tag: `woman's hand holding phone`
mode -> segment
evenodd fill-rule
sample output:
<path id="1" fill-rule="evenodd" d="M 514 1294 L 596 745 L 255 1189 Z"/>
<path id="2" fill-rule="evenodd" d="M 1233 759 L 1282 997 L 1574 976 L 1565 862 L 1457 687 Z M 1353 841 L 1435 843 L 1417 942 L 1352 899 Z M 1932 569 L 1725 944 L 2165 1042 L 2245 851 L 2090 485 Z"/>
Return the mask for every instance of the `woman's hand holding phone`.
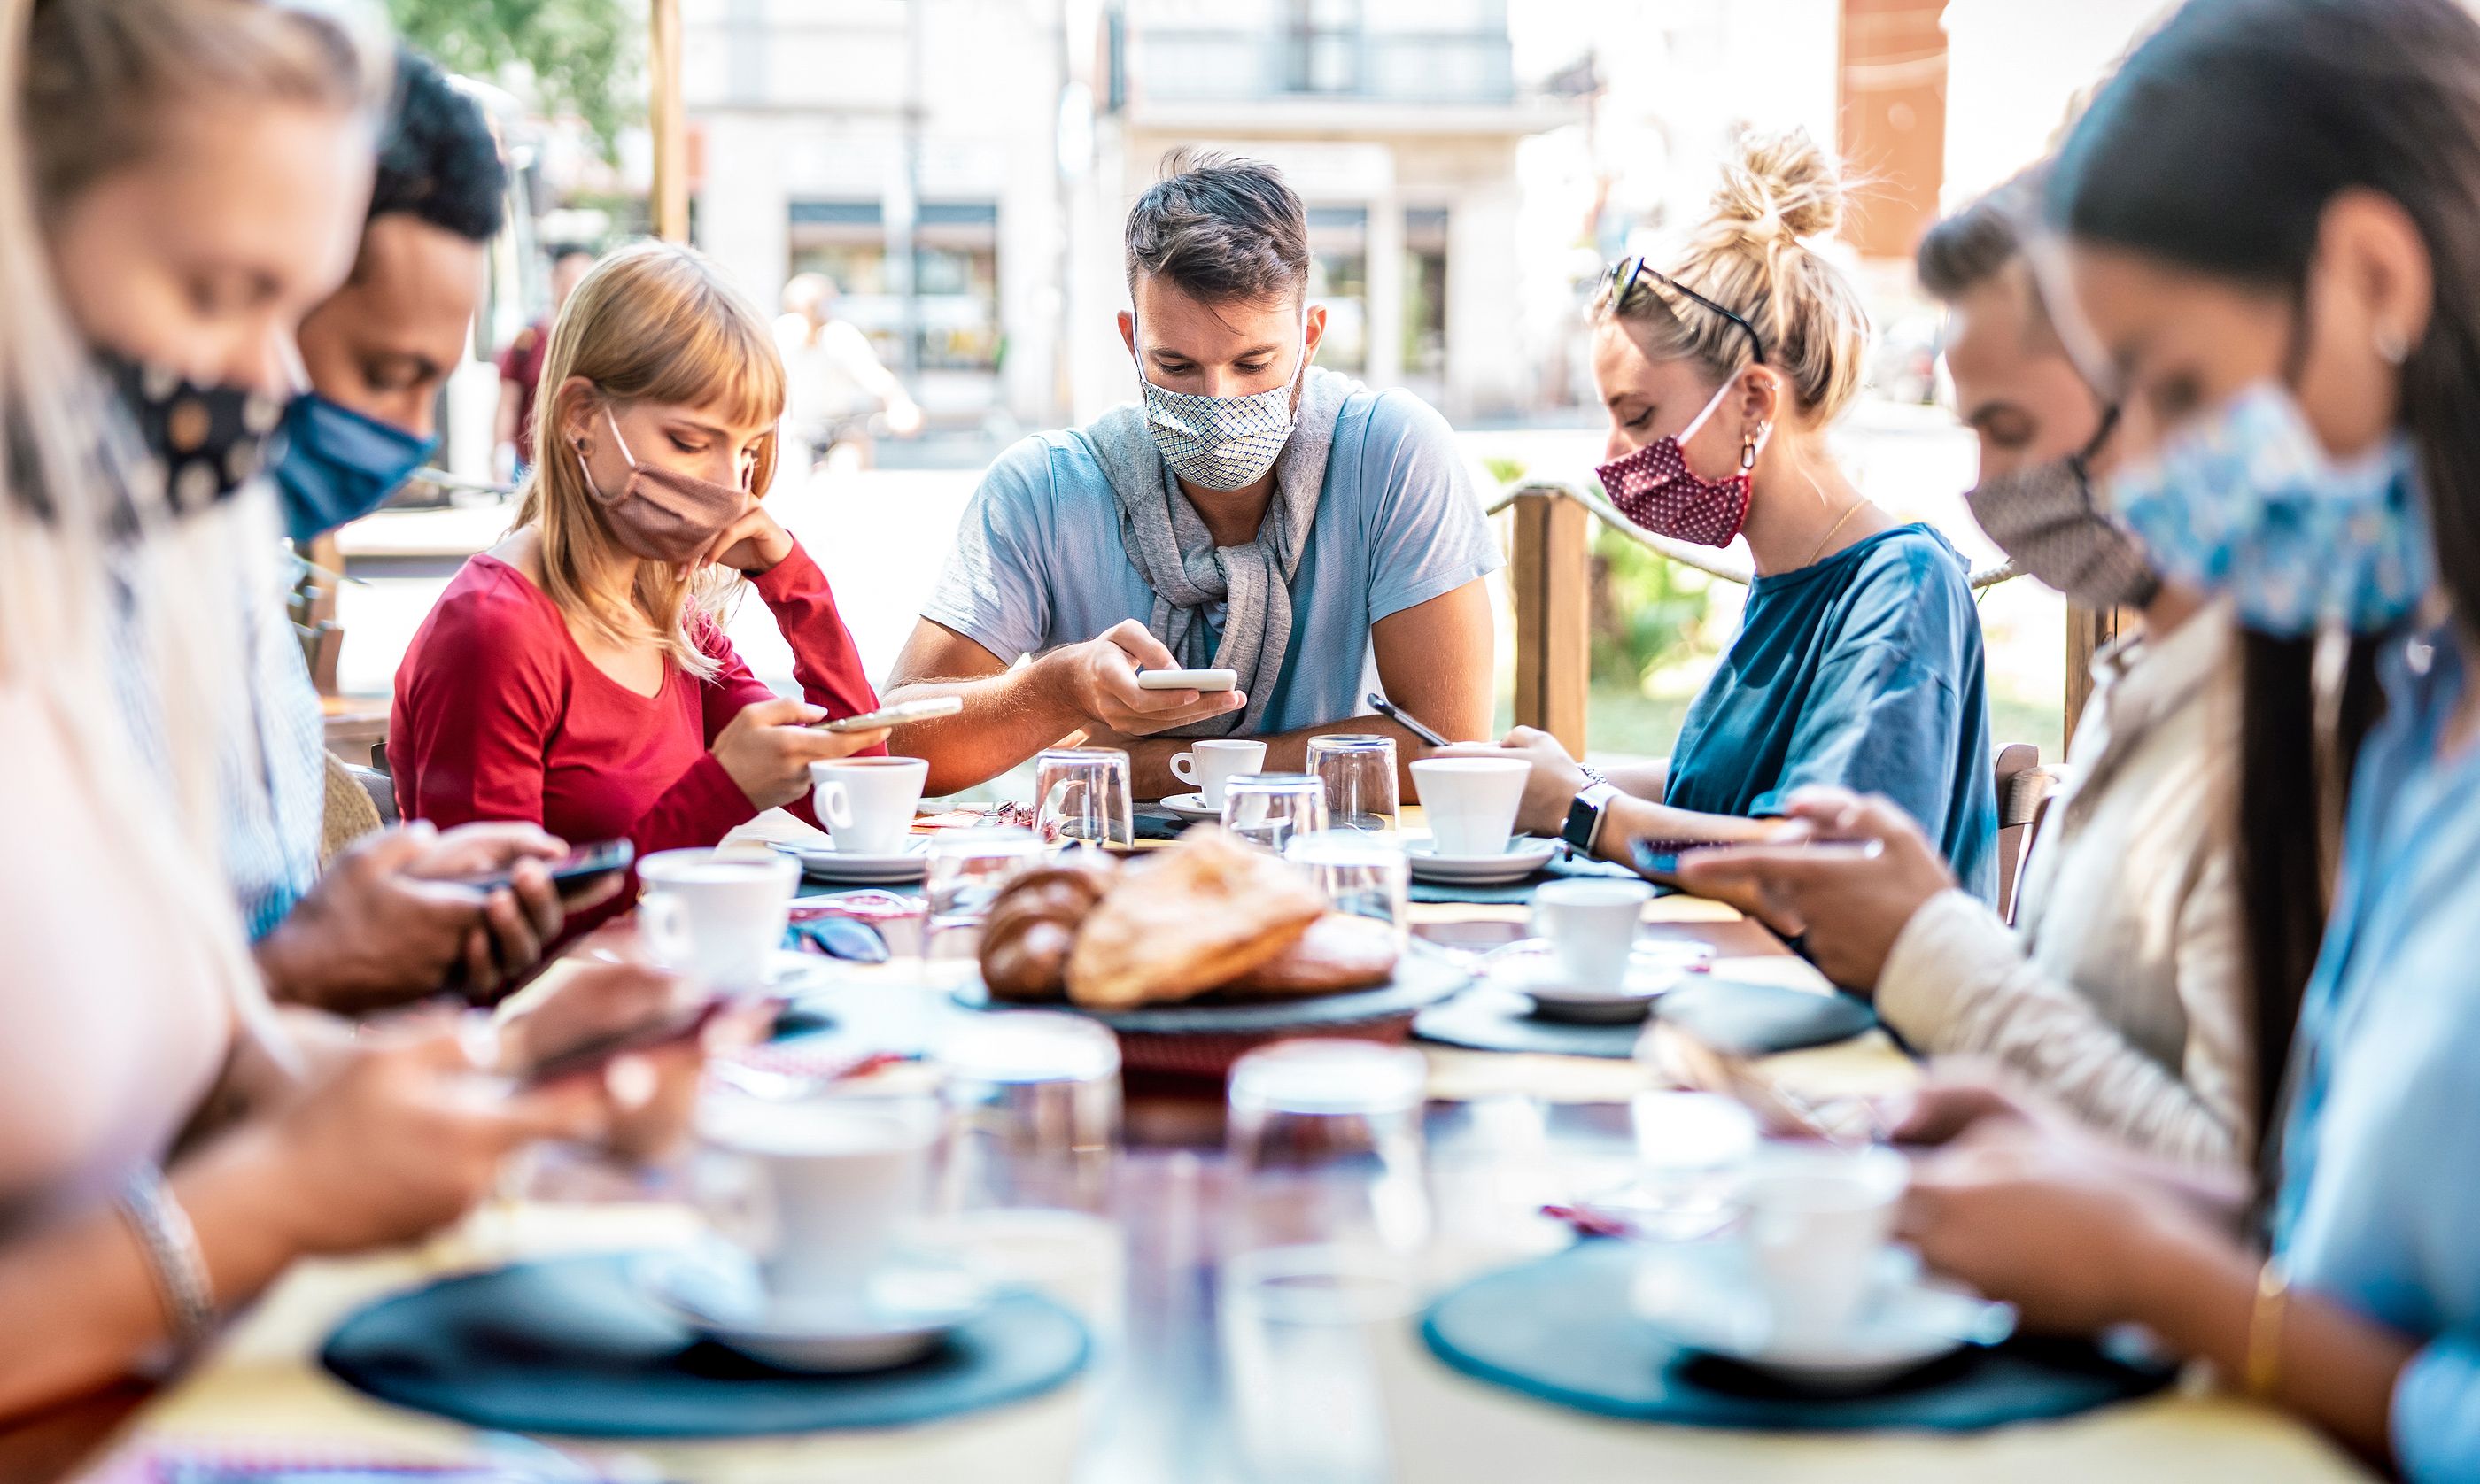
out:
<path id="1" fill-rule="evenodd" d="M 809 763 L 852 755 L 886 740 L 887 730 L 834 732 L 818 729 L 814 724 L 828 719 L 825 710 L 799 700 L 778 699 L 747 705 L 717 734 L 710 750 L 755 807 L 762 809 L 792 803 L 810 792 Z"/>

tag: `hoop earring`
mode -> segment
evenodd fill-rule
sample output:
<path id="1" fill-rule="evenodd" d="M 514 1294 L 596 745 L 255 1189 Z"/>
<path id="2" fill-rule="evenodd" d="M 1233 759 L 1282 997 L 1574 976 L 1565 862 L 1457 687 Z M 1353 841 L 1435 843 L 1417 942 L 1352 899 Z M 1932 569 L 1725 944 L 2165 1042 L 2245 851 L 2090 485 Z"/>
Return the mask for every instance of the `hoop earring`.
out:
<path id="1" fill-rule="evenodd" d="M 1741 472 L 1745 473 L 1751 471 L 1757 458 L 1759 442 L 1770 432 L 1770 423 L 1762 423 L 1744 433 L 1744 445 L 1740 465 Z"/>

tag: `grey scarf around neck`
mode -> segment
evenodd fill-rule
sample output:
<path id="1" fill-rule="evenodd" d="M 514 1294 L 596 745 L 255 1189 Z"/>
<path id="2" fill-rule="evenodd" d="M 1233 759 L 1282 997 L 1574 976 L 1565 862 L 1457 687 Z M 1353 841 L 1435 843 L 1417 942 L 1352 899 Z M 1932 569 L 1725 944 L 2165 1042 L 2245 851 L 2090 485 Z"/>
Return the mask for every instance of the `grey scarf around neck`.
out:
<path id="1" fill-rule="evenodd" d="M 1117 500 L 1125 549 L 1155 598 L 1148 628 L 1185 667 L 1233 669 L 1249 701 L 1244 710 L 1166 731 L 1167 736 L 1256 735 L 1287 654 L 1292 624 L 1292 583 L 1317 514 L 1334 432 L 1344 401 L 1364 388 L 1353 377 L 1310 367 L 1305 376 L 1295 426 L 1274 467 L 1276 490 L 1254 539 L 1243 546 L 1217 547 L 1201 517 L 1177 485 L 1150 432 L 1141 403 L 1117 406 L 1092 423 L 1087 432 Z M 1219 646 L 1207 656 L 1205 610 L 1215 601 L 1227 604 Z"/>

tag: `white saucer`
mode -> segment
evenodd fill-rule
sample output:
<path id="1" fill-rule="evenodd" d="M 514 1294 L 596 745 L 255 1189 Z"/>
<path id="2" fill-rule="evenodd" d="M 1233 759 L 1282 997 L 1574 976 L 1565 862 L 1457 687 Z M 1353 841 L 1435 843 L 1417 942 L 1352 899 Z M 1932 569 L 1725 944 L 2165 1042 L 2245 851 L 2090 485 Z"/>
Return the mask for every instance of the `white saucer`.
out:
<path id="1" fill-rule="evenodd" d="M 1189 792 L 1163 798 L 1158 804 L 1163 809 L 1184 820 L 1193 821 L 1219 821 L 1222 813 L 1220 806 L 1207 804 L 1202 792 Z"/>
<path id="2" fill-rule="evenodd" d="M 1558 965 L 1554 950 L 1545 939 L 1526 939 L 1492 952 L 1487 966 L 1492 981 L 1527 996 L 1541 1018 L 1589 1024 L 1625 1024 L 1645 1019 L 1655 1001 L 1712 960 L 1712 951 L 1704 944 L 1651 941 L 1640 942 L 1633 953 L 1626 980 L 1620 985 L 1589 988 L 1565 985 L 1557 979 Z"/>
<path id="3" fill-rule="evenodd" d="M 1416 879 L 1453 884 L 1503 884 L 1520 882 L 1550 862 L 1558 849 L 1556 841 L 1519 836 L 1500 855 L 1471 856 L 1444 856 L 1437 854 L 1434 840 L 1419 840 L 1406 846 L 1406 855 L 1410 873 Z"/>
<path id="4" fill-rule="evenodd" d="M 899 1260 L 870 1279 L 861 1296 L 804 1311 L 770 1302 L 753 1265 L 735 1254 L 696 1249 L 649 1256 L 640 1263 L 637 1276 L 648 1298 L 702 1336 L 780 1369 L 825 1373 L 855 1372 L 891 1369 L 918 1359 L 989 1306 L 995 1292 L 988 1281 L 958 1263 L 923 1258 Z"/>
<path id="5" fill-rule="evenodd" d="M 1680 1343 L 1820 1391 L 1858 1392 L 1883 1385 L 1971 1344 L 1994 1344 L 2012 1333 L 2016 1319 L 2012 1308 L 1923 1274 L 1917 1256 L 1904 1248 L 1889 1248 L 1880 1256 L 1875 1292 L 1851 1329 L 1834 1338 L 1780 1338 L 1749 1267 L 1746 1245 L 1734 1240 L 1649 1247 L 1632 1289 L 1634 1311 Z"/>
<path id="6" fill-rule="evenodd" d="M 831 846 L 778 842 L 775 848 L 799 859 L 805 875 L 819 880 L 864 884 L 890 884 L 924 881 L 927 869 L 926 841 L 916 837 L 900 852 L 885 855 L 863 855 L 840 852 Z"/>

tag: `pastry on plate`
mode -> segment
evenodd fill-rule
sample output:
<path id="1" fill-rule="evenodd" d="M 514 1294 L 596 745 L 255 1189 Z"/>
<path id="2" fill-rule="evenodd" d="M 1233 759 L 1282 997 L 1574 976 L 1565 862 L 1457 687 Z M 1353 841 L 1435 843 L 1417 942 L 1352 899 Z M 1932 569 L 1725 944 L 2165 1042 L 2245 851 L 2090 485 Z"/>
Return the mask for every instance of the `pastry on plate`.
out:
<path id="1" fill-rule="evenodd" d="M 1107 856 L 1080 852 L 1086 858 L 1028 871 L 1012 882 L 992 904 L 982 931 L 978 954 L 984 982 L 994 999 L 1023 1003 L 1056 1002 L 1065 996 L 1067 964 L 1082 923 L 1112 887 L 1118 875 L 1117 862 Z"/>
<path id="2" fill-rule="evenodd" d="M 1203 826 L 1187 833 L 1178 843 L 1124 871 L 1120 883 L 1087 918 L 1068 960 L 1068 995 L 1077 1005 L 1107 1011 L 1183 1001 L 1222 986 L 1286 952 L 1326 912 L 1325 895 L 1302 869 L 1250 847 L 1217 827 Z"/>
<path id="3" fill-rule="evenodd" d="M 1303 935 L 1279 955 L 1222 986 L 1228 992 L 1273 996 L 1313 995 L 1377 987 L 1390 982 L 1399 956 L 1395 930 L 1387 923 L 1367 917 L 1330 912 L 1316 920 Z"/>

